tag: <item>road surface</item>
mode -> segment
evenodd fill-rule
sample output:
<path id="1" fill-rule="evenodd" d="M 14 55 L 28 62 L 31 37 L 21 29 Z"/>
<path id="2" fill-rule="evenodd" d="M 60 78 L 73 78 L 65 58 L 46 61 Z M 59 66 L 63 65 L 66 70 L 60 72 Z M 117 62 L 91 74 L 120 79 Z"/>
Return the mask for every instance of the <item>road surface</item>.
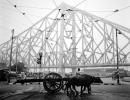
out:
<path id="1" fill-rule="evenodd" d="M 32 84 L 24 85 L 19 84 L 11 85 L 13 84 L 7 85 L 1 85 L 0 88 L 0 100 L 130 100 L 130 85 L 92 85 L 92 94 L 90 95 L 86 94 L 88 93 L 86 92 L 81 96 L 73 97 L 75 96 L 68 96 L 62 91 L 56 94 L 49 94 L 44 90 L 43 86 L 36 83 L 31 85 Z"/>

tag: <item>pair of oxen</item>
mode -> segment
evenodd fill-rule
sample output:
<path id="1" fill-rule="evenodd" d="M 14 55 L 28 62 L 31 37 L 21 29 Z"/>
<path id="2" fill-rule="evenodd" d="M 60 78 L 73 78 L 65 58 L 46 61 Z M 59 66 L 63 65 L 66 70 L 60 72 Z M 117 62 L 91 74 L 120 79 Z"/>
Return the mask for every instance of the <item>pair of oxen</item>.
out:
<path id="1" fill-rule="evenodd" d="M 86 89 L 87 87 L 88 93 L 89 94 L 91 94 L 91 84 L 96 83 L 102 84 L 104 82 L 99 78 L 101 77 L 95 77 L 90 75 L 84 74 L 80 74 L 78 75 L 69 77 L 69 80 L 65 82 L 64 86 L 64 90 L 67 92 L 67 96 L 68 95 L 72 93 L 76 96 L 79 95 L 79 93 L 76 89 L 76 87 L 80 87 L 79 86 L 81 87 L 80 93 L 81 96 Z"/>

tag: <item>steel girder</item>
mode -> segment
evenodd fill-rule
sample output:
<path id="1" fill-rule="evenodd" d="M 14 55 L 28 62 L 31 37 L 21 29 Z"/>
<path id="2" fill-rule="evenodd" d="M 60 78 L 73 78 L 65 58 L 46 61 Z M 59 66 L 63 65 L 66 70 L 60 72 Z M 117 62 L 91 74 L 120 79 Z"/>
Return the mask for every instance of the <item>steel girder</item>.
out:
<path id="1" fill-rule="evenodd" d="M 38 55 L 38 51 L 43 53 L 42 63 L 42 67 L 64 67 L 71 66 L 69 67 L 79 66 L 96 65 L 94 66 L 102 64 L 101 65 L 105 64 L 109 65 L 116 64 L 117 62 L 116 57 L 117 59 L 116 44 L 116 29 L 118 29 L 121 33 L 118 37 L 118 46 L 119 64 L 126 64 L 130 62 L 130 61 L 128 61 L 130 57 L 130 29 L 106 20 L 102 18 L 96 16 L 79 9 L 75 8 L 63 3 L 58 7 L 51 12 L 46 16 L 29 28 L 23 32 L 13 38 L 12 59 L 12 63 L 17 63 L 15 62 L 21 61 L 25 63 L 26 67 L 28 67 L 37 68 L 38 66 L 36 60 Z M 11 44 L 11 40 L 8 41 L 0 45 L 0 61 L 3 62 L 7 63 L 8 66 L 9 64 L 10 56 Z"/>

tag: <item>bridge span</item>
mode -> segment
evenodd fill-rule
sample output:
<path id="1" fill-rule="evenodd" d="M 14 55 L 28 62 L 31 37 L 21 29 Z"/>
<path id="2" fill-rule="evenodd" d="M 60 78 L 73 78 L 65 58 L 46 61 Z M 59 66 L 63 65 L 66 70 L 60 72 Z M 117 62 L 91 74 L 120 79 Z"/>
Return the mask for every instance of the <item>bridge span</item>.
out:
<path id="1" fill-rule="evenodd" d="M 15 32 L 16 31 L 12 30 L 12 39 L 0 45 L 0 62 L 4 63 L 8 66 L 10 66 L 18 62 L 23 62 L 25 65 L 25 67 L 38 69 L 40 66 L 44 68 L 53 68 L 53 67 L 62 69 L 65 68 L 72 68 L 75 72 L 76 68 L 95 67 L 107 67 L 114 66 L 112 67 L 120 66 L 125 66 L 129 67 L 130 63 L 130 29 L 107 20 L 99 17 L 77 8 L 71 6 L 64 3 L 63 3 L 57 7 L 44 17 L 36 23 L 18 35 L 14 37 Z M 40 58 L 40 64 L 39 61 L 39 56 Z"/>

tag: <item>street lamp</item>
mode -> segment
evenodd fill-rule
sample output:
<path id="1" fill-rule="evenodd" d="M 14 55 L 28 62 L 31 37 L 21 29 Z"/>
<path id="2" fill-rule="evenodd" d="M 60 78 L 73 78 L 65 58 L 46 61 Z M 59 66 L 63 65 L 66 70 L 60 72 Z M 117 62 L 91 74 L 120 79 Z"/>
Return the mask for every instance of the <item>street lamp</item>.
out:
<path id="1" fill-rule="evenodd" d="M 121 34 L 120 30 L 116 29 L 116 47 L 117 59 L 117 84 L 119 85 L 120 84 L 119 77 L 119 59 L 118 46 L 118 34 Z"/>
<path id="2" fill-rule="evenodd" d="M 37 63 L 40 64 L 39 73 L 39 80 L 40 78 L 40 74 L 41 64 L 42 56 L 42 52 L 39 52 L 39 58 L 37 58 Z"/>

